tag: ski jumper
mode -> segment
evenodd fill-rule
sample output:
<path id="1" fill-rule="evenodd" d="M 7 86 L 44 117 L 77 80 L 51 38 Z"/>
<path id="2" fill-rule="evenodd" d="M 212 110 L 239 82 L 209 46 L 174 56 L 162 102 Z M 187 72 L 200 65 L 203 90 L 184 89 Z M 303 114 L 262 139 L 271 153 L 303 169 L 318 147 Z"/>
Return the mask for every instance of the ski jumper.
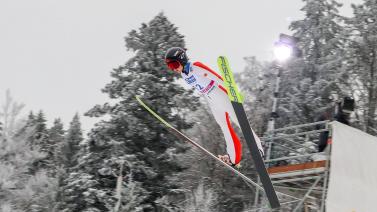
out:
<path id="1" fill-rule="evenodd" d="M 188 62 L 185 66 L 181 74 L 186 83 L 192 86 L 204 96 L 208 102 L 215 119 L 223 132 L 226 143 L 226 149 L 230 159 L 233 164 L 237 164 L 241 161 L 242 147 L 240 140 L 235 132 L 232 122 L 239 126 L 239 124 L 232 105 L 227 93 L 227 91 L 224 86 L 222 77 L 210 68 L 199 62 L 192 63 Z M 258 148 L 263 156 L 263 150 L 259 137 L 253 132 L 254 136 L 258 146 Z"/>

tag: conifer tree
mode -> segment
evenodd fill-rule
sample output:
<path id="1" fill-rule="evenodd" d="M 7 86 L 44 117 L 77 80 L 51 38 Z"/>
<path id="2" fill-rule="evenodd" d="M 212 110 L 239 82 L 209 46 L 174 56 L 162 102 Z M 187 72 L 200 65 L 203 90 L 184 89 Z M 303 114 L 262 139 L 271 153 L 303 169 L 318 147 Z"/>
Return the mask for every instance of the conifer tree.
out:
<path id="1" fill-rule="evenodd" d="M 66 134 L 65 138 L 65 142 L 63 146 L 63 155 L 64 155 L 67 167 L 72 167 L 76 165 L 77 163 L 77 159 L 78 155 L 77 155 L 80 149 L 79 143 L 83 140 L 83 138 L 80 120 L 78 114 L 76 113 L 71 122 Z"/>
<path id="2" fill-rule="evenodd" d="M 7 124 L 2 138 L 0 138 L 0 163 L 0 211 L 52 211 L 55 204 L 55 196 L 57 189 L 57 184 L 54 178 L 49 177 L 46 171 L 40 169 L 38 172 L 30 171 L 35 169 L 35 164 L 44 159 L 47 155 L 41 152 L 38 146 L 32 147 L 28 139 L 33 137 L 33 131 L 19 130 L 28 128 L 25 126 L 21 126 L 22 122 L 19 121 L 18 117 L 21 111 L 21 104 L 13 102 L 12 98 L 8 98 L 2 108 L 3 109 L 0 113 L 0 121 Z M 32 127 L 31 123 L 35 121 L 35 117 L 30 112 L 28 126 Z"/>
<path id="3" fill-rule="evenodd" d="M 45 143 L 48 139 L 48 133 L 45 116 L 43 112 L 44 111 L 39 111 L 36 118 L 35 119 L 35 130 L 34 139 L 40 144 L 45 145 Z M 43 147 L 42 150 L 44 150 Z M 46 150 L 47 152 L 47 149 Z"/>
<path id="4" fill-rule="evenodd" d="M 376 16 L 377 12 L 377 0 L 364 0 L 362 4 L 358 5 L 352 5 L 355 16 L 349 19 L 349 35 L 351 39 L 349 39 L 349 46 L 347 54 L 347 63 L 346 67 L 350 77 L 348 78 L 349 86 L 356 100 L 356 113 L 359 127 L 363 130 L 374 135 L 377 131 L 377 82 L 377 41 L 376 37 L 377 29 L 377 20 Z"/>
<path id="5" fill-rule="evenodd" d="M 29 115 L 28 116 L 28 120 L 26 125 L 29 126 L 34 126 L 36 123 L 36 117 L 33 112 L 34 111 L 30 111 Z"/>
<path id="6" fill-rule="evenodd" d="M 65 141 L 65 132 L 63 124 L 60 118 L 56 118 L 58 119 L 55 119 L 52 127 L 48 130 L 49 140 L 53 147 L 52 154 L 51 158 L 53 165 L 51 170 L 53 175 L 57 180 L 59 184 L 60 187 L 61 185 L 63 180 L 67 175 L 67 162 L 66 158 L 64 154 L 64 150 L 66 142 Z"/>
<path id="7" fill-rule="evenodd" d="M 306 66 L 304 71 L 303 69 L 303 76 L 308 77 L 311 81 L 313 83 L 321 79 L 327 78 L 332 75 L 329 75 L 339 63 L 334 63 L 341 52 L 337 51 L 344 46 L 342 46 L 342 40 L 340 34 L 342 30 L 341 24 L 344 23 L 344 19 L 339 14 L 338 8 L 340 8 L 341 4 L 334 0 L 320 0 L 316 1 L 308 0 L 302 0 L 305 4 L 301 10 L 305 13 L 304 19 L 292 22 L 290 29 L 294 31 L 293 35 L 299 39 L 298 46 L 303 52 L 303 56 Z"/>
<path id="8" fill-rule="evenodd" d="M 63 124 L 60 118 L 56 118 L 58 119 L 55 119 L 52 127 L 48 130 L 48 134 L 50 142 L 53 144 L 54 148 L 53 155 L 53 159 L 55 163 L 56 166 L 62 166 L 64 163 L 64 157 L 62 151 L 62 150 L 64 143 L 64 135 L 65 133 Z"/>
<path id="9" fill-rule="evenodd" d="M 253 130 L 259 135 L 263 135 L 267 129 L 267 125 L 272 109 L 272 101 L 274 84 L 275 84 L 276 73 L 274 73 L 274 69 L 270 63 L 263 63 L 257 60 L 256 57 L 245 57 L 246 66 L 243 72 L 235 74 L 235 78 L 244 96 L 245 102 L 244 101 L 245 109 L 247 114 L 250 119 Z"/>
<path id="10" fill-rule="evenodd" d="M 61 142 L 64 138 L 64 132 L 65 134 L 64 127 L 64 126 L 60 118 L 58 118 L 54 120 L 53 125 L 49 130 L 48 133 L 49 138 L 57 143 Z"/>
<path id="11" fill-rule="evenodd" d="M 321 0 L 317 1 L 303 0 L 305 4 L 301 10 L 305 13 L 305 17 L 301 20 L 295 21 L 290 25 L 290 29 L 294 31 L 293 35 L 299 39 L 298 46 L 303 51 L 302 58 L 297 59 L 293 59 L 291 63 L 284 67 L 281 87 L 282 99 L 286 100 L 281 102 L 280 107 L 281 112 L 278 114 L 291 119 L 283 118 L 279 120 L 278 125 L 283 126 L 290 124 L 298 124 L 312 122 L 325 110 L 332 106 L 333 102 L 330 96 L 334 93 L 341 95 L 345 95 L 340 88 L 340 84 L 344 83 L 341 77 L 344 73 L 341 68 L 345 38 L 342 34 L 342 24 L 344 24 L 344 18 L 339 15 L 338 8 L 342 5 L 334 0 Z"/>
<path id="12" fill-rule="evenodd" d="M 177 111 L 187 108 L 195 110 L 196 106 L 192 99 L 191 93 L 184 90 L 180 85 L 175 82 L 178 76 L 167 69 L 164 63 L 164 52 L 169 48 L 175 46 L 185 47 L 183 36 L 178 33 L 176 28 L 167 18 L 164 14 L 160 13 L 148 23 L 141 26 L 139 30 L 132 30 L 125 39 L 127 49 L 133 52 L 134 56 L 123 65 L 110 72 L 113 79 L 102 91 L 108 94 L 115 104 L 106 103 L 102 105 L 97 105 L 86 114 L 92 117 L 110 117 L 98 123 L 90 133 L 88 141 L 83 143 L 78 158 L 79 162 L 65 182 L 65 186 L 61 208 L 69 207 L 68 211 L 76 210 L 109 211 L 113 210 L 118 201 L 115 194 L 120 161 L 124 161 L 125 165 L 122 175 L 127 176 L 132 171 L 133 185 L 139 185 L 138 192 L 135 192 L 136 197 L 122 199 L 122 205 L 137 204 L 137 211 L 177 210 L 177 206 L 172 201 L 167 204 L 163 201 L 165 196 L 176 194 L 178 186 L 177 179 L 172 176 L 184 169 L 175 159 L 184 149 L 176 144 L 180 142 L 157 121 L 138 105 L 134 95 L 139 95 L 144 101 L 171 123 L 181 129 L 186 129 L 190 126 Z M 125 181 L 126 185 L 131 187 L 131 181 Z M 69 192 L 78 188 L 81 192 Z"/>
<path id="13" fill-rule="evenodd" d="M 40 151 L 44 153 L 45 153 L 45 158 L 41 159 L 43 160 L 37 161 L 34 165 L 34 169 L 32 169 L 32 172 L 36 172 L 41 168 L 50 170 L 52 174 L 54 168 L 53 155 L 54 149 L 54 145 L 50 142 L 48 134 L 48 131 L 46 123 L 47 121 L 44 114 L 42 110 L 38 112 L 37 116 L 34 119 L 31 112 L 29 119 L 30 122 L 33 123 L 32 128 L 32 135 L 30 142 L 31 148 L 36 148 Z"/>

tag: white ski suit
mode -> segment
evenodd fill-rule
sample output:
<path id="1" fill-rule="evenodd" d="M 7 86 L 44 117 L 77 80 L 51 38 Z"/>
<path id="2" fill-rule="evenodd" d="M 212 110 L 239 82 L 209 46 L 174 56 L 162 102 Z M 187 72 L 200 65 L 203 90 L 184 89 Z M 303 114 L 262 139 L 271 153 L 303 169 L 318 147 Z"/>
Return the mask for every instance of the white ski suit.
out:
<path id="1" fill-rule="evenodd" d="M 230 100 L 227 94 L 227 92 L 224 86 L 222 77 L 210 68 L 199 62 L 190 63 L 189 61 L 185 66 L 181 74 L 186 83 L 192 86 L 206 98 L 216 121 L 222 129 L 226 143 L 226 149 L 232 163 L 237 164 L 241 161 L 242 145 L 232 125 L 231 121 L 239 126 L 239 124 Z M 253 132 L 259 150 L 263 155 L 263 150 L 259 137 Z"/>

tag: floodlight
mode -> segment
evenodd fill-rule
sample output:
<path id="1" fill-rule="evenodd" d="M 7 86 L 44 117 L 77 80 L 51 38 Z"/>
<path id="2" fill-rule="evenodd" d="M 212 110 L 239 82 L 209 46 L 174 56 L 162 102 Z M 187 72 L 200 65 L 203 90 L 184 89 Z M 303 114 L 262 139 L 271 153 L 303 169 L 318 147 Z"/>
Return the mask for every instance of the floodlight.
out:
<path id="1" fill-rule="evenodd" d="M 289 58 L 291 57 L 292 53 L 292 47 L 288 45 L 280 43 L 276 43 L 274 49 L 274 54 L 277 60 L 281 62 L 283 62 Z"/>

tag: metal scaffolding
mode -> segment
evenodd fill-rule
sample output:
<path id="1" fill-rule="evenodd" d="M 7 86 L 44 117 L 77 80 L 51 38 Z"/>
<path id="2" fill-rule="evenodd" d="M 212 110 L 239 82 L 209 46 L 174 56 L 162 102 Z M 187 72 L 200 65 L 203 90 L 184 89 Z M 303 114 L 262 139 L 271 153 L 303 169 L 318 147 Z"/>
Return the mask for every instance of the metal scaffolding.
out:
<path id="1" fill-rule="evenodd" d="M 292 126 L 268 131 L 265 137 L 261 138 L 266 148 L 266 153 L 265 164 L 268 169 L 273 185 L 277 191 L 287 195 L 279 195 L 279 199 L 282 204 L 280 211 L 303 211 L 307 212 L 314 211 L 319 211 L 323 212 L 325 208 L 325 201 L 329 175 L 330 144 L 323 152 L 318 152 L 318 146 L 319 139 L 329 138 L 325 140 L 331 142 L 331 130 L 329 127 L 329 121 L 322 121 L 313 123 Z M 269 211 L 262 193 L 258 190 L 256 190 L 255 202 L 253 211 Z"/>

